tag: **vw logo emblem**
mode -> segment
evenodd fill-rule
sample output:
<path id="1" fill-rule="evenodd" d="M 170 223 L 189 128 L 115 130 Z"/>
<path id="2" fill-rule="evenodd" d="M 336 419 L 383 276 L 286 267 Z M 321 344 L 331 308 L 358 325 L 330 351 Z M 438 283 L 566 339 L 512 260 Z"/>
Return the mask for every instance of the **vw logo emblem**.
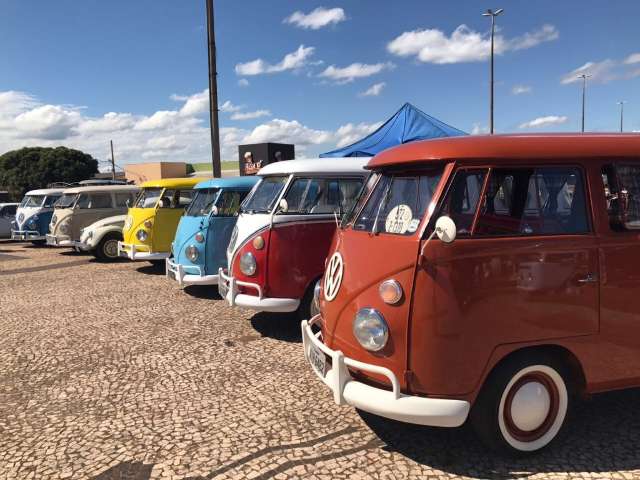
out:
<path id="1" fill-rule="evenodd" d="M 327 301 L 332 301 L 336 296 L 340 288 L 343 275 L 344 266 L 342 257 L 339 252 L 335 252 L 328 263 L 325 273 L 324 280 L 324 296 Z"/>

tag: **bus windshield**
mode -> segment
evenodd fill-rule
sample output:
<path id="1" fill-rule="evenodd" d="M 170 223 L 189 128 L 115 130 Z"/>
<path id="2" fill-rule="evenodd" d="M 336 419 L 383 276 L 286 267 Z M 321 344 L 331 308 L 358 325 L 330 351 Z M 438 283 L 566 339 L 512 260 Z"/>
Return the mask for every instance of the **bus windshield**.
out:
<path id="1" fill-rule="evenodd" d="M 75 203 L 79 195 L 75 193 L 73 194 L 64 194 L 58 199 L 54 205 L 55 208 L 72 208 Z"/>
<path id="2" fill-rule="evenodd" d="M 135 203 L 135 208 L 153 208 L 156 204 L 162 193 L 164 189 L 162 188 L 145 188 L 141 190 Z"/>
<path id="3" fill-rule="evenodd" d="M 195 195 L 187 209 L 185 215 L 196 217 L 209 215 L 213 206 L 219 191 L 217 188 L 210 188 L 208 189 L 199 189 L 195 190 Z"/>
<path id="4" fill-rule="evenodd" d="M 21 208 L 31 208 L 38 207 L 42 206 L 43 201 L 45 196 L 41 195 L 26 195 L 20 205 Z"/>
<path id="5" fill-rule="evenodd" d="M 288 179 L 288 176 L 273 176 L 263 178 L 253 192 L 250 198 L 246 201 L 242 207 L 242 212 L 251 214 L 258 213 L 269 213 L 273 208 Z"/>

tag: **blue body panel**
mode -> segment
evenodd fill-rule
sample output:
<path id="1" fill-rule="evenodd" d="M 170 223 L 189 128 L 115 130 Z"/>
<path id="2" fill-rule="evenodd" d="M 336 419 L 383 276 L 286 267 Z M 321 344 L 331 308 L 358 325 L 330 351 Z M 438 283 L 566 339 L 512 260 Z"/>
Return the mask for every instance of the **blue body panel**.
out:
<path id="1" fill-rule="evenodd" d="M 216 275 L 220 267 L 226 266 L 226 251 L 232 232 L 237 220 L 237 216 L 191 216 L 183 215 L 179 223 L 174 240 L 172 249 L 175 262 L 182 265 L 186 274 L 197 275 Z M 256 176 L 247 176 L 207 180 L 196 185 L 195 190 L 202 189 L 218 188 L 222 190 L 234 190 L 248 193 L 261 178 Z M 185 250 L 190 245 L 196 246 L 200 251 L 197 259 L 194 263 L 186 257 Z M 196 233 L 203 233 L 204 240 L 201 244 L 195 240 Z"/>

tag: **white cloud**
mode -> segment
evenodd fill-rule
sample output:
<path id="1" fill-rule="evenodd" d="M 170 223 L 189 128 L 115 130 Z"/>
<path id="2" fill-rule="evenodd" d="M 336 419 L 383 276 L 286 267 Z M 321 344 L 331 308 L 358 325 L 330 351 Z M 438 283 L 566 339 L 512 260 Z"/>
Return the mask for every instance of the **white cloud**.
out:
<path id="1" fill-rule="evenodd" d="M 79 111 L 67 108 L 57 105 L 42 105 L 25 112 L 19 114 L 14 120 L 15 126 L 20 136 L 35 138 L 39 139 L 56 140 L 65 139 L 74 134 L 73 129 L 81 123 L 81 116 Z"/>
<path id="2" fill-rule="evenodd" d="M 486 126 L 482 125 L 479 123 L 474 123 L 471 131 L 471 135 L 477 135 L 488 134 L 490 129 Z"/>
<path id="3" fill-rule="evenodd" d="M 131 128 L 135 125 L 136 120 L 132 114 L 128 113 L 123 113 L 109 112 L 102 117 L 94 119 L 90 118 L 83 121 L 77 128 L 79 132 L 86 134 L 102 133 L 115 132 Z"/>
<path id="4" fill-rule="evenodd" d="M 219 111 L 228 113 L 231 112 L 236 112 L 244 108 L 243 106 L 234 105 L 231 101 L 227 100 L 219 107 Z"/>
<path id="5" fill-rule="evenodd" d="M 301 146 L 316 145 L 328 142 L 332 139 L 332 134 L 327 131 L 312 129 L 301 124 L 297 120 L 290 121 L 279 119 L 273 119 L 267 123 L 257 126 L 243 139 L 243 143 L 261 143 L 269 141 L 279 143 L 293 143 Z"/>
<path id="6" fill-rule="evenodd" d="M 335 133 L 336 143 L 336 147 L 339 148 L 352 144 L 378 129 L 382 124 L 382 122 L 368 124 L 366 123 L 352 124 L 354 123 L 348 123 L 339 127 Z"/>
<path id="7" fill-rule="evenodd" d="M 385 82 L 381 82 L 373 85 L 365 91 L 360 93 L 359 96 L 363 97 L 370 96 L 376 96 L 380 95 L 380 94 L 386 85 L 386 83 Z"/>
<path id="8" fill-rule="evenodd" d="M 629 64 L 633 64 L 640 63 L 640 53 L 635 53 L 630 55 L 624 60 L 625 65 L 626 64 L 629 65 Z"/>
<path id="9" fill-rule="evenodd" d="M 518 95 L 527 94 L 532 92 L 532 88 L 531 86 L 523 85 L 516 85 L 512 87 L 511 91 L 512 95 Z"/>
<path id="10" fill-rule="evenodd" d="M 235 66 L 235 71 L 237 75 L 246 76 L 252 76 L 269 73 L 277 73 L 289 70 L 296 70 L 306 66 L 309 62 L 309 57 L 313 55 L 315 47 L 307 47 L 300 45 L 296 51 L 286 54 L 284 58 L 278 63 L 274 65 L 268 63 L 262 59 L 258 59 L 244 63 L 240 63 Z"/>
<path id="11" fill-rule="evenodd" d="M 201 114 L 209 111 L 209 89 L 202 90 L 203 91 L 190 96 L 180 98 L 185 102 L 183 106 L 179 111 L 180 115 L 185 116 L 192 116 Z"/>
<path id="12" fill-rule="evenodd" d="M 617 71 L 618 62 L 608 59 L 600 62 L 588 62 L 583 65 L 564 75 L 561 79 L 561 84 L 569 84 L 581 81 L 583 80 L 578 75 L 590 75 L 589 82 L 602 83 L 606 83 L 620 78 L 620 74 Z"/>
<path id="13" fill-rule="evenodd" d="M 249 82 L 246 78 L 242 78 L 238 80 L 238 86 L 243 87 L 248 87 L 250 83 Z"/>
<path id="14" fill-rule="evenodd" d="M 563 124 L 567 122 L 568 118 L 567 116 L 561 116 L 551 115 L 549 116 L 539 117 L 527 122 L 523 123 L 519 127 L 520 129 L 537 128 L 543 128 L 545 127 Z"/>
<path id="15" fill-rule="evenodd" d="M 305 14 L 298 10 L 288 17 L 284 19 L 284 23 L 292 24 L 305 29 L 311 29 L 316 30 L 331 24 L 336 24 L 346 20 L 346 16 L 344 10 L 341 8 L 335 8 L 327 9 L 323 7 L 319 7 L 307 14 Z"/>
<path id="16" fill-rule="evenodd" d="M 319 75 L 322 77 L 328 78 L 339 83 L 347 83 L 359 78 L 364 78 L 378 74 L 385 70 L 393 69 L 395 67 L 393 63 L 388 62 L 386 63 L 368 64 L 358 63 L 354 63 L 345 67 L 336 67 L 334 64 L 328 67 Z"/>
<path id="17" fill-rule="evenodd" d="M 231 120 L 244 120 L 255 119 L 271 115 L 271 112 L 268 110 L 257 110 L 252 112 L 236 112 L 231 116 Z"/>
<path id="18" fill-rule="evenodd" d="M 418 29 L 403 33 L 387 44 L 387 50 L 392 54 L 403 57 L 415 56 L 422 63 L 447 64 L 484 61 L 490 56 L 490 37 L 485 33 L 476 32 L 463 24 L 459 26 L 448 36 L 439 29 Z M 511 39 L 506 39 L 500 34 L 496 34 L 494 48 L 497 55 L 510 50 L 519 50 L 533 47 L 541 43 L 557 39 L 559 35 L 555 27 L 551 25 L 544 25 L 539 29 Z"/>

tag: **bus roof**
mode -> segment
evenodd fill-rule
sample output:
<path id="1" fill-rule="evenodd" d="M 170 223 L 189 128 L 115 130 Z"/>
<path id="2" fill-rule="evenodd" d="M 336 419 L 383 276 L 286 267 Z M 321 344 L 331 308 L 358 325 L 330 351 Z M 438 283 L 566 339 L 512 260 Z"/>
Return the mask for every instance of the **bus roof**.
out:
<path id="1" fill-rule="evenodd" d="M 186 177 L 184 178 L 168 178 L 152 180 L 144 182 L 139 186 L 142 188 L 193 188 L 197 184 L 202 182 L 204 178 L 198 177 Z"/>
<path id="2" fill-rule="evenodd" d="M 139 191 L 140 187 L 133 185 L 102 185 L 98 186 L 94 186 L 74 187 L 66 189 L 62 192 L 65 194 L 90 193 L 93 192 L 134 192 Z"/>
<path id="3" fill-rule="evenodd" d="M 201 182 L 196 185 L 195 189 L 218 188 L 244 188 L 251 189 L 261 178 L 257 176 L 240 176 L 234 177 L 217 178 L 204 181 Z"/>
<path id="4" fill-rule="evenodd" d="M 26 192 L 25 196 L 26 195 L 53 195 L 62 194 L 65 189 L 63 188 L 50 188 L 48 189 L 37 189 Z"/>
<path id="5" fill-rule="evenodd" d="M 492 135 L 454 137 L 412 142 L 385 150 L 371 159 L 366 168 L 372 169 L 402 164 L 417 164 L 434 161 L 470 159 L 499 159 L 560 160 L 574 158 L 618 158 L 631 157 L 640 158 L 640 134 L 619 134 L 609 133 L 599 134 L 563 133 L 561 134 L 526 134 Z"/>
<path id="6" fill-rule="evenodd" d="M 358 173 L 362 171 L 371 157 L 349 157 L 347 158 L 330 158 L 280 161 L 268 165 L 262 168 L 258 173 L 260 175 L 270 175 L 300 173 Z"/>

